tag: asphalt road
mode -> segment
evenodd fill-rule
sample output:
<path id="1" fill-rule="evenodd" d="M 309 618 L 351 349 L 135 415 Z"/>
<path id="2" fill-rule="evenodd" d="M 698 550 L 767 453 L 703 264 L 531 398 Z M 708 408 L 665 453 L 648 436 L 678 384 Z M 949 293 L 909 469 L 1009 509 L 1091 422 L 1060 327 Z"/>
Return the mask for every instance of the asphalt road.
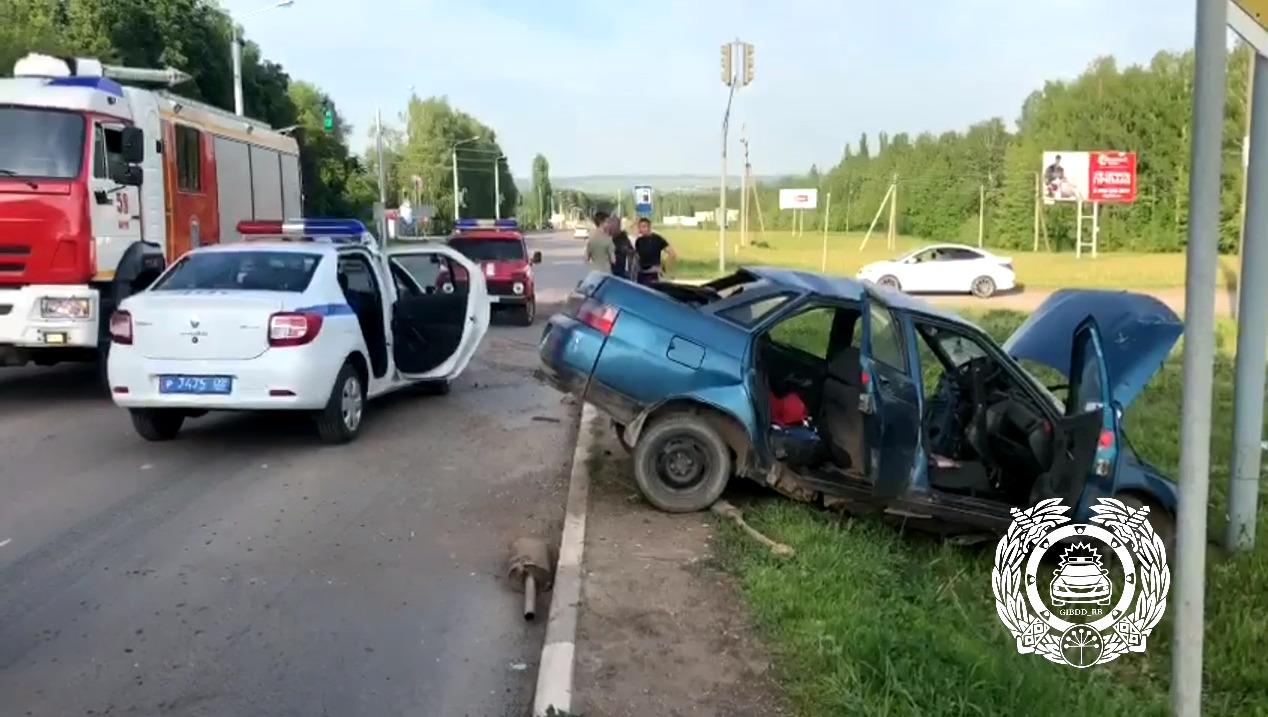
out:
<path id="1" fill-rule="evenodd" d="M 135 435 L 124 413 L 96 391 L 93 370 L 81 366 L 0 370 L 0 715 L 387 715 L 518 717 L 529 710 L 543 626 L 522 621 L 518 596 L 504 584 L 507 544 L 522 534 L 558 538 L 577 408 L 531 378 L 546 302 L 560 298 L 581 277 L 580 244 L 559 234 L 530 240 L 546 257 L 537 271 L 543 306 L 534 328 L 494 327 L 468 370 L 445 398 L 406 394 L 371 403 L 362 436 L 348 447 L 319 447 L 306 423 L 281 416 L 215 415 L 189 422 L 178 441 L 150 444 Z"/>

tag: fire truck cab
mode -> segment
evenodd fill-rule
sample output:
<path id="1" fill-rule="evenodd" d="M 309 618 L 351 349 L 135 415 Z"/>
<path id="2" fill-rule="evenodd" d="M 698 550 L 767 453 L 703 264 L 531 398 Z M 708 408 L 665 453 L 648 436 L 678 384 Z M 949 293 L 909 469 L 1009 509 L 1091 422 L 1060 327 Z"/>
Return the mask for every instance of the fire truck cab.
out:
<path id="1" fill-rule="evenodd" d="M 170 262 L 193 247 L 238 238 L 227 235 L 239 222 L 265 216 L 301 215 L 298 152 L 295 141 L 263 124 L 158 90 L 122 85 L 111 76 L 160 82 L 154 75 L 168 75 L 175 83 L 188 77 L 179 72 L 107 67 L 93 60 L 30 55 L 18 61 L 12 79 L 0 79 L 0 285 L 0 366 L 98 359 L 109 347 L 108 318 L 122 299 L 146 287 Z"/>

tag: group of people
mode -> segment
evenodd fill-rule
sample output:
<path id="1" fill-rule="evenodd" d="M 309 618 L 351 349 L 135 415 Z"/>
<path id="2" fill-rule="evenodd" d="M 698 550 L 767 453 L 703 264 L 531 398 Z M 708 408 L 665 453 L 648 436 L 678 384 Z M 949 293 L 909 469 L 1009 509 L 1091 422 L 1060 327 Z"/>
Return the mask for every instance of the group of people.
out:
<path id="1" fill-rule="evenodd" d="M 650 219 L 643 217 L 637 221 L 638 236 L 632 242 L 621 226 L 620 218 L 599 211 L 593 218 L 595 229 L 587 240 L 585 252 L 586 262 L 591 271 L 609 273 L 644 284 L 659 282 L 676 257 L 674 250 L 664 237 L 652 231 Z"/>

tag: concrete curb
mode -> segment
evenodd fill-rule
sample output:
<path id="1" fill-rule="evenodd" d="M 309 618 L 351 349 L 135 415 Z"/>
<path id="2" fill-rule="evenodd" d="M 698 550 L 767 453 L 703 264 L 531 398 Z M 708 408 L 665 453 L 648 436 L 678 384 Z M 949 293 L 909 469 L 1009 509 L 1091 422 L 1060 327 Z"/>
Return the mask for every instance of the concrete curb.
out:
<path id="1" fill-rule="evenodd" d="M 572 463 L 564 524 L 561 538 L 544 643 L 539 664 L 533 712 L 534 717 L 544 717 L 552 706 L 557 712 L 568 712 L 571 708 L 576 633 L 581 594 L 581 573 L 588 505 L 589 471 L 587 463 L 594 444 L 592 425 L 598 416 L 591 404 L 585 404 L 580 415 L 577 440 Z"/>

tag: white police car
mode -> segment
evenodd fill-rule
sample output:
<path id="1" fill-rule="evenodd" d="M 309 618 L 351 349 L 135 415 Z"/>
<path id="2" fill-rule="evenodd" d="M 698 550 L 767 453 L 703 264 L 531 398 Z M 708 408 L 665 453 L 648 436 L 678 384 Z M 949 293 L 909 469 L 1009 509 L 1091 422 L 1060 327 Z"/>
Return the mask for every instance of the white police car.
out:
<path id="1" fill-rule="evenodd" d="M 489 327 L 490 307 L 483 275 L 469 259 L 443 244 L 428 244 L 381 252 L 364 226 L 356 220 L 243 221 L 237 228 L 247 241 L 198 248 L 182 256 L 146 290 L 125 299 L 111 319 L 108 378 L 114 403 L 129 409 L 136 432 L 150 441 L 174 439 L 186 418 L 214 410 L 295 410 L 312 412 L 322 441 L 342 444 L 360 432 L 367 400 L 416 383 L 442 393 L 467 366 Z"/>

